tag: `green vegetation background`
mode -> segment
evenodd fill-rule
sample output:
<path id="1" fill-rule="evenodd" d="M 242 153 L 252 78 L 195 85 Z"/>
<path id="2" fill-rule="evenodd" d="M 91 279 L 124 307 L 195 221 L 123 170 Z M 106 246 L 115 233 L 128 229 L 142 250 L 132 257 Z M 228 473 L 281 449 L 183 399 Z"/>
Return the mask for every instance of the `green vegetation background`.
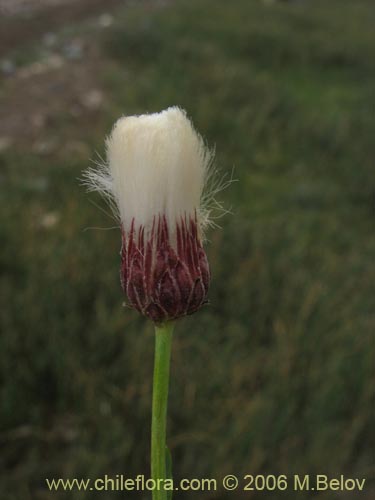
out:
<path id="1" fill-rule="evenodd" d="M 103 139 L 113 121 L 123 113 L 155 112 L 175 103 L 185 108 L 210 145 L 217 145 L 217 167 L 239 179 L 220 197 L 233 213 L 220 220 L 221 229 L 211 231 L 207 248 L 213 275 L 209 307 L 178 324 L 174 339 L 168 429 L 175 478 L 221 477 L 225 474 L 326 474 L 368 478 L 365 493 L 344 498 L 370 498 L 374 490 L 368 481 L 373 471 L 371 415 L 374 380 L 374 160 L 375 10 L 372 2 L 345 0 L 265 3 L 247 0 L 188 0 L 155 9 L 134 4 L 118 10 L 115 24 L 98 41 L 105 66 L 99 76 L 111 101 L 100 120 L 82 131 L 92 151 L 103 152 Z M 152 325 L 123 307 L 118 275 L 120 232 L 83 229 L 94 226 L 111 227 L 115 223 L 89 201 L 104 205 L 94 195 L 87 196 L 77 180 L 89 161 L 62 153 L 52 161 L 32 153 L 12 150 L 0 155 L 2 174 L 0 248 L 2 306 L 0 348 L 1 392 L 1 497 L 5 499 L 93 498 L 92 493 L 47 493 L 44 477 L 89 477 L 148 474 L 153 343 Z M 176 498 L 228 499 L 241 497 L 241 492 L 219 493 L 179 493 Z M 37 222 L 43 214 L 57 210 L 62 218 L 54 229 L 44 230 Z M 288 498 L 344 499 L 342 493 L 289 493 Z M 243 494 L 245 498 L 277 500 L 284 494 L 276 492 Z M 149 498 L 150 494 L 107 493 L 99 498 Z M 37 178 L 47 179 L 48 190 L 34 189 Z M 62 115 L 59 130 L 69 126 Z"/>

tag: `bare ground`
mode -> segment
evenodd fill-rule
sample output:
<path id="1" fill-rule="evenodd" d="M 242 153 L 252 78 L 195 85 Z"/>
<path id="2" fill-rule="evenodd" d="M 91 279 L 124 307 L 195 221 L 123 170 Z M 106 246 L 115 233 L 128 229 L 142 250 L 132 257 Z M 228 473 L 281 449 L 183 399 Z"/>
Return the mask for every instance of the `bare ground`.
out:
<path id="1" fill-rule="evenodd" d="M 10 148 L 30 150 L 34 153 L 43 155 L 54 154 L 60 150 L 69 153 L 88 155 L 87 147 L 82 139 L 89 126 L 91 132 L 99 118 L 106 101 L 105 95 L 99 81 L 98 75 L 105 63 L 95 42 L 95 30 L 102 30 L 112 22 L 111 11 L 122 2 L 117 0 L 98 1 L 94 0 L 42 0 L 38 1 L 14 0 L 0 0 L 0 61 L 2 65 L 0 95 L 0 152 Z M 87 18 L 94 19 L 94 34 L 80 34 L 62 43 L 57 40 L 55 33 L 62 27 Z M 15 64 L 12 59 L 13 50 L 21 51 L 31 42 L 40 43 L 43 50 L 41 57 L 22 65 Z M 65 127 L 61 126 L 63 120 Z"/>
<path id="2" fill-rule="evenodd" d="M 37 39 L 47 32 L 53 31 L 64 25 L 97 15 L 103 12 L 109 12 L 115 7 L 125 2 L 122 0 L 84 0 L 0 0 L 0 58 L 5 56 L 11 50 Z"/>

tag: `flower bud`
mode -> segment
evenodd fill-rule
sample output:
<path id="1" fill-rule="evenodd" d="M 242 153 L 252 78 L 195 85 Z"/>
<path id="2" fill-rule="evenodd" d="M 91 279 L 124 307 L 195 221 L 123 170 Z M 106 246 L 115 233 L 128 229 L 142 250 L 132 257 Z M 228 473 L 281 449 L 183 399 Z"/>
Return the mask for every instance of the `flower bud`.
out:
<path id="1" fill-rule="evenodd" d="M 106 194 L 120 219 L 122 234 L 121 265 L 121 284 L 131 306 L 157 323 L 173 320 L 196 311 L 206 302 L 210 278 L 209 266 L 202 242 L 204 229 L 208 219 L 208 210 L 203 201 L 205 197 L 204 189 L 209 173 L 211 154 L 205 146 L 202 138 L 194 129 L 185 112 L 174 106 L 158 114 L 124 117 L 117 121 L 107 141 L 107 164 L 98 169 L 92 169 L 87 172 L 86 177 L 91 188 Z"/>

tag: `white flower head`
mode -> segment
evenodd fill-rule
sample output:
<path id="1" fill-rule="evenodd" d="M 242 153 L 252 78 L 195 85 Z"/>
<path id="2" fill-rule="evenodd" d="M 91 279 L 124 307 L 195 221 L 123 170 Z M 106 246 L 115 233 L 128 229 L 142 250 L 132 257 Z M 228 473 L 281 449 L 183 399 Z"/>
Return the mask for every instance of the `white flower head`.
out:
<path id="1" fill-rule="evenodd" d="M 151 228 L 155 217 L 162 215 L 166 217 L 169 228 L 173 230 L 179 218 L 196 214 L 200 231 L 204 230 L 208 222 L 209 211 L 204 201 L 204 189 L 210 176 L 210 169 L 212 154 L 207 148 L 201 136 L 196 132 L 185 111 L 177 107 L 171 107 L 159 113 L 119 118 L 106 141 L 107 164 L 98 169 L 90 169 L 86 175 L 90 188 L 103 193 L 109 197 L 125 231 L 129 231 L 133 220 L 136 227 L 143 226 L 147 231 Z"/>
<path id="2" fill-rule="evenodd" d="M 212 154 L 206 147 L 202 138 L 194 129 L 185 112 L 176 106 L 159 113 L 125 117 L 118 120 L 106 142 L 108 160 L 105 164 L 86 172 L 86 183 L 91 190 L 96 190 L 105 195 L 121 222 L 122 236 L 121 265 L 121 283 L 130 305 L 158 324 L 196 311 L 206 302 L 210 278 L 209 266 L 202 242 L 204 228 L 209 223 L 210 201 L 215 203 L 214 195 L 228 183 L 213 182 L 209 191 L 205 189 L 212 175 L 211 164 Z"/>

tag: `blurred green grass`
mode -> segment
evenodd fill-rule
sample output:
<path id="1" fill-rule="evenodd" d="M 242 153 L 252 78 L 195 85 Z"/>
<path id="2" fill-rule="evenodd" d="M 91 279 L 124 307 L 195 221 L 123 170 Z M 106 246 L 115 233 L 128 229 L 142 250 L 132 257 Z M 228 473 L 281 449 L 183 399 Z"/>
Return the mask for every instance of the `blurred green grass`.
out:
<path id="1" fill-rule="evenodd" d="M 239 179 L 221 197 L 234 214 L 219 220 L 222 229 L 211 232 L 207 248 L 213 275 L 209 307 L 178 325 L 174 341 L 168 436 L 174 462 L 174 477 L 221 477 L 227 473 L 346 474 L 352 477 L 368 477 L 373 473 L 371 416 L 374 381 L 374 160 L 373 90 L 375 81 L 374 12 L 371 1 L 316 1 L 276 3 L 268 7 L 257 1 L 194 0 L 177 2 L 160 9 L 134 5 L 118 10 L 115 25 L 99 41 L 103 58 L 111 62 L 100 77 L 112 99 L 101 124 L 96 124 L 90 147 L 103 151 L 102 140 L 112 121 L 124 113 L 153 112 L 174 104 L 183 106 L 211 145 L 216 143 L 218 167 Z M 3 153 L 0 157 L 3 186 L 0 199 L 3 221 L 0 228 L 1 312 L 2 333 L 0 339 L 1 400 L 2 484 L 4 498 L 92 498 L 88 493 L 47 493 L 43 478 L 148 473 L 148 463 L 153 336 L 152 327 L 131 311 L 123 310 L 118 275 L 120 237 L 118 231 L 85 230 L 91 226 L 110 227 L 114 223 L 91 203 L 77 181 L 87 164 L 80 159 L 58 157 L 53 161 L 22 150 Z M 237 493 L 179 493 L 178 498 L 234 498 Z M 59 223 L 50 230 L 39 222 L 49 213 L 59 213 Z M 319 499 L 344 498 L 338 493 L 321 493 Z M 301 500 L 315 495 L 289 492 L 289 497 Z M 280 498 L 280 492 L 267 492 L 267 499 Z M 371 498 L 370 485 L 360 498 Z M 100 498 L 113 498 L 119 494 L 109 492 Z M 250 498 L 264 498 L 262 491 Z"/>

